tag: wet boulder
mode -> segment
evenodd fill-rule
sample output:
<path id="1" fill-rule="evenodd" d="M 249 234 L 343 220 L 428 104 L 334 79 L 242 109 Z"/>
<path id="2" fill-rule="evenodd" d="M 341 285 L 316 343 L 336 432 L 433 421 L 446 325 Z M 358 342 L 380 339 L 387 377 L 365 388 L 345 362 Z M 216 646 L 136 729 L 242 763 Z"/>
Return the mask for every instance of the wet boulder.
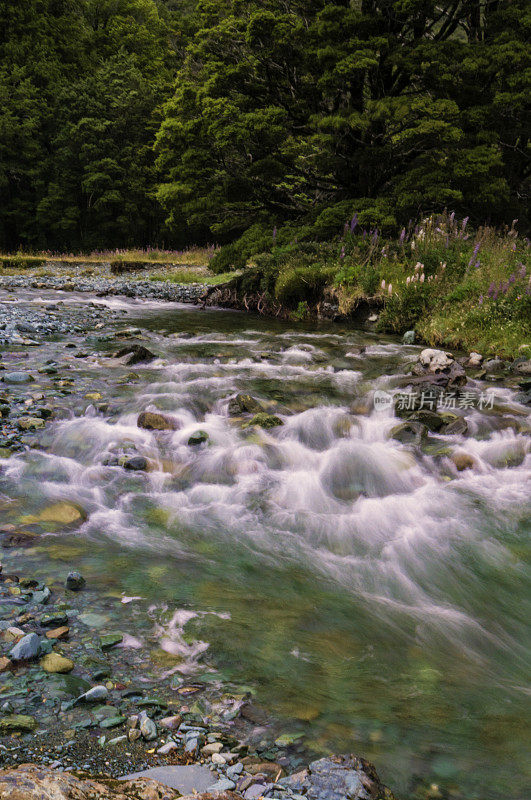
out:
<path id="1" fill-rule="evenodd" d="M 125 459 L 123 464 L 123 468 L 130 471 L 145 471 L 148 469 L 149 463 L 147 459 L 143 456 L 137 455 Z"/>
<path id="2" fill-rule="evenodd" d="M 84 588 L 86 582 L 82 575 L 76 571 L 71 571 L 68 575 L 65 582 L 65 588 L 71 591 L 77 592 Z"/>
<path id="3" fill-rule="evenodd" d="M 140 414 L 137 421 L 137 426 L 142 429 L 160 431 L 174 431 L 180 429 L 180 423 L 175 419 L 166 415 L 156 412 L 151 412 L 147 411 Z"/>
<path id="4" fill-rule="evenodd" d="M 187 442 L 188 446 L 198 446 L 205 443 L 209 443 L 210 438 L 207 432 L 203 430 L 200 430 L 193 433 L 189 438 Z"/>
<path id="5" fill-rule="evenodd" d="M 229 400 L 228 409 L 229 416 L 240 416 L 243 414 L 257 414 L 263 411 L 261 404 L 249 394 L 237 394 Z"/>
<path id="6" fill-rule="evenodd" d="M 245 423 L 243 426 L 245 428 L 253 426 L 257 426 L 265 429 L 269 429 L 284 425 L 282 419 L 275 415 L 265 413 L 264 411 L 253 416 L 252 419 Z"/>
<path id="7" fill-rule="evenodd" d="M 133 365 L 141 363 L 148 363 L 156 359 L 158 357 L 144 346 L 135 344 L 135 345 L 126 346 L 118 351 L 115 355 L 116 358 L 129 357 L 124 361 L 128 365 Z"/>
<path id="8" fill-rule="evenodd" d="M 409 422 L 409 421 L 400 424 L 392 428 L 390 433 L 390 437 L 404 444 L 420 445 L 423 439 L 425 439 L 427 435 L 427 427 L 419 422 Z"/>

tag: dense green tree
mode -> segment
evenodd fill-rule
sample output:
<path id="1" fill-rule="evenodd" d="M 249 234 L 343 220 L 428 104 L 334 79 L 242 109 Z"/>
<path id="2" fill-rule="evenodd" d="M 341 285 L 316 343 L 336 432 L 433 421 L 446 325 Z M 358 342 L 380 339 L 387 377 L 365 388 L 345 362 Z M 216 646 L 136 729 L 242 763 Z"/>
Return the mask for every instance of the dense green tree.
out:
<path id="1" fill-rule="evenodd" d="M 355 210 L 363 224 L 390 228 L 411 217 L 449 206 L 480 221 L 504 222 L 519 216 L 521 230 L 526 224 L 529 179 L 528 118 L 530 12 L 523 0 L 261 0 L 24 0 L 4 0 L 0 7 L 0 248 L 78 249 L 233 238 L 245 232 L 251 248 L 277 225 L 298 235 L 325 237 L 335 233 Z"/>
<path id="2" fill-rule="evenodd" d="M 499 221 L 523 209 L 525 175 L 525 39 L 529 24 L 524 4 L 491 1 L 438 3 L 427 0 L 363 0 L 359 2 L 326 2 L 310 0 L 214 3 L 207 0 L 198 4 L 201 31 L 190 45 L 158 138 L 159 165 L 166 178 L 159 190 L 159 199 L 169 210 L 173 222 L 205 226 L 219 235 L 233 236 L 257 221 L 314 220 L 313 231 L 327 234 L 337 229 L 350 212 L 358 210 L 366 221 L 382 225 L 449 205 L 479 218 L 490 216 Z"/>

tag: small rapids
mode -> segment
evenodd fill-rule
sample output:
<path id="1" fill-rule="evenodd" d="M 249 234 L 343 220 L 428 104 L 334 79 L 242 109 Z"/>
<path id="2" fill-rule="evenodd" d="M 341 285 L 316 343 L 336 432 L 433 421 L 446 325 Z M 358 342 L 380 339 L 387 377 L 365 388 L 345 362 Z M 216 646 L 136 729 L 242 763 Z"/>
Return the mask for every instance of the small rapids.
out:
<path id="1" fill-rule="evenodd" d="M 99 586 L 146 598 L 173 611 L 167 626 L 154 631 L 162 649 L 183 655 L 188 673 L 206 656 L 231 680 L 253 686 L 261 703 L 302 728 L 318 753 L 353 750 L 375 761 L 387 783 L 405 792 L 414 775 L 455 787 L 467 798 L 525 797 L 526 640 L 529 615 L 528 541 L 530 512 L 531 449 L 526 408 L 516 403 L 512 390 L 494 387 L 495 410 L 467 410 L 468 435 L 435 435 L 431 448 L 403 445 L 389 434 L 398 421 L 391 408 L 375 410 L 372 400 L 374 390 L 396 391 L 397 377 L 420 349 L 361 332 L 299 330 L 226 312 L 200 312 L 130 303 L 127 323 L 143 327 L 144 344 L 160 356 L 152 363 L 129 368 L 113 357 L 108 342 L 88 346 L 95 355 L 78 365 L 88 379 L 104 389 L 106 411 L 93 403 L 75 404 L 40 436 L 42 447 L 8 459 L 0 476 L 0 493 L 24 504 L 24 513 L 33 513 L 57 501 L 71 501 L 85 509 L 87 521 L 73 533 L 48 532 L 35 556 L 21 551 L 20 557 L 46 564 L 50 572 L 66 560 Z M 252 395 L 284 423 L 269 430 L 246 426 L 228 414 L 228 401 L 237 391 Z M 138 428 L 138 413 L 148 410 L 172 415 L 179 430 L 161 432 Z M 130 472 L 112 464 L 113 455 L 143 455 L 151 465 L 147 472 Z M 183 635 L 184 625 L 192 617 L 200 636 L 192 646 Z M 473 467 L 459 472 L 449 455 L 467 454 Z M 208 444 L 192 447 L 187 442 L 199 430 L 208 435 Z M 133 369 L 139 377 L 126 384 L 117 381 Z"/>

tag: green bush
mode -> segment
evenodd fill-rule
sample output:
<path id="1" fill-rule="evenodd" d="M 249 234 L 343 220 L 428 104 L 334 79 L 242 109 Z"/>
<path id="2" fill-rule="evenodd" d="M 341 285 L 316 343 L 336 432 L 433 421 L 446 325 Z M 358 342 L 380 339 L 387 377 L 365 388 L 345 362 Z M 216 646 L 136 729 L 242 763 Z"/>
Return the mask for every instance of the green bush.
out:
<path id="1" fill-rule="evenodd" d="M 318 265 L 314 265 L 306 267 L 289 267 L 280 273 L 275 284 L 275 296 L 278 301 L 289 308 L 297 308 L 300 302 L 305 302 L 312 306 L 320 300 L 325 287 L 333 282 L 335 275 L 335 268 L 325 267 Z"/>
<path id="2" fill-rule="evenodd" d="M 419 319 L 431 310 L 437 301 L 436 292 L 436 285 L 429 283 L 420 284 L 416 283 L 402 288 L 400 293 L 392 295 L 387 301 L 379 319 L 378 326 L 380 330 L 398 333 L 402 333 L 409 329 L 414 328 Z"/>
<path id="3" fill-rule="evenodd" d="M 345 265 L 338 273 L 336 277 L 336 284 L 348 287 L 355 286 L 361 287 L 366 295 L 373 296 L 378 290 L 380 283 L 380 272 L 377 266 L 372 263 L 366 264 Z"/>
<path id="4" fill-rule="evenodd" d="M 233 243 L 225 245 L 215 253 L 210 262 L 209 267 L 214 274 L 220 274 L 225 272 L 244 268 L 247 260 L 242 251 L 238 243 Z"/>

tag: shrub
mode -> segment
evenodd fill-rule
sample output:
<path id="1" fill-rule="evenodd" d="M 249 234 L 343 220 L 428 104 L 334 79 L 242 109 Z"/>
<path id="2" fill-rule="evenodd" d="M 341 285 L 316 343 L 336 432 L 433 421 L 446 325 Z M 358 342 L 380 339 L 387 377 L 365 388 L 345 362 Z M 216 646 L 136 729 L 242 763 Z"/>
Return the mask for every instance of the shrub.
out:
<path id="1" fill-rule="evenodd" d="M 436 301 L 436 285 L 428 283 L 422 284 L 411 284 L 403 287 L 399 294 L 392 295 L 386 303 L 379 319 L 378 326 L 380 330 L 402 333 L 409 329 L 414 328 L 419 319 L 431 310 Z"/>
<path id="2" fill-rule="evenodd" d="M 230 271 L 244 268 L 247 260 L 242 251 L 238 243 L 233 243 L 225 245 L 215 253 L 210 262 L 209 267 L 214 274 L 218 274 Z"/>
<path id="3" fill-rule="evenodd" d="M 325 267 L 318 265 L 303 267 L 288 267 L 280 273 L 275 284 L 275 296 L 278 301 L 289 308 L 296 308 L 302 301 L 312 305 L 319 301 L 326 286 L 333 282 L 335 275 L 335 268 Z"/>

